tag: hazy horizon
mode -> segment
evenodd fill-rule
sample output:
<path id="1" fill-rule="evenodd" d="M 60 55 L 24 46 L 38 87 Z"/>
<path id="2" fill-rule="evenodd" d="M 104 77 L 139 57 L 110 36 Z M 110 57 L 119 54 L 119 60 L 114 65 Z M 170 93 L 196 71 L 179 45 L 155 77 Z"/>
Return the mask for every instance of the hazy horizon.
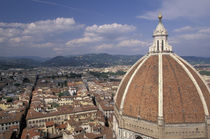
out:
<path id="1" fill-rule="evenodd" d="M 95 55 L 99 54 L 97 55 L 102 54 L 106 54 L 115 56 L 119 55 L 126 56 L 143 56 L 146 54 L 116 54 L 102 53 L 85 53 L 87 54 L 82 54 L 68 55 L 58 55 L 50 57 L 49 55 L 49 57 L 45 56 L 47 57 L 41 56 L 32 56 L 34 55 L 28 56 L 23 56 L 25 55 L 21 56 L 0 56 L 0 57 L 9 58 L 24 58 L 37 57 L 45 59 L 46 59 L 50 58 L 49 59 L 61 56 L 61 57 L 65 57 L 78 56 L 86 55 L 97 54 Z M 186 55 L 179 55 L 182 57 L 197 57 L 210 58 L 210 56 L 200 56 Z"/>

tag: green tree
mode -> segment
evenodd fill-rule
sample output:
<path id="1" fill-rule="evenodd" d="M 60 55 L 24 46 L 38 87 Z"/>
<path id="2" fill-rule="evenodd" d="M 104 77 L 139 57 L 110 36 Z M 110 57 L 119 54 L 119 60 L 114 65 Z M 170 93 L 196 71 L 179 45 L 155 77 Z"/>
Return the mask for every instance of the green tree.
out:
<path id="1" fill-rule="evenodd" d="M 6 98 L 7 102 L 12 102 L 13 100 L 13 98 L 9 97 Z"/>

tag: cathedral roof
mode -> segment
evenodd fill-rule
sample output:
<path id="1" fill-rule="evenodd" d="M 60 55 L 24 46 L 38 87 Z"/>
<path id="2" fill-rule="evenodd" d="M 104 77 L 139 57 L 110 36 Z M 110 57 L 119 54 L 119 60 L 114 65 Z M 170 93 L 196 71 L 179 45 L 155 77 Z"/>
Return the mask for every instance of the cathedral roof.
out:
<path id="1" fill-rule="evenodd" d="M 210 93 L 209 89 L 198 72 L 187 62 L 180 57 L 168 50 L 172 50 L 171 46 L 169 46 L 167 42 L 167 38 L 162 36 L 167 35 L 167 32 L 163 25 L 161 21 L 162 15 L 159 19 L 159 23 L 155 31 L 154 35 L 156 35 L 162 31 L 161 37 L 154 36 L 154 42 L 150 49 L 150 53 L 149 53 L 135 63 L 131 68 L 126 74 L 122 80 L 119 87 L 115 97 L 115 105 L 120 114 L 126 116 L 137 118 L 157 123 L 158 122 L 158 118 L 162 118 L 166 124 L 179 123 L 200 123 L 205 122 L 205 117 L 209 116 L 210 106 Z M 156 44 L 163 41 L 165 45 Z"/>
<path id="2" fill-rule="evenodd" d="M 207 115 L 210 110 L 210 95 L 207 87 L 196 70 L 180 57 L 174 54 L 162 54 L 161 57 L 158 55 L 148 55 L 139 60 L 128 72 L 122 81 L 118 90 L 116 97 L 116 105 L 117 109 L 121 111 L 123 115 L 138 118 L 149 121 L 156 122 L 158 117 L 161 116 L 164 118 L 165 123 L 199 123 L 205 121 L 205 115 Z M 162 69 L 162 76 L 159 70 L 161 65 Z M 162 82 L 162 87 L 160 84 L 160 79 Z M 159 62 L 162 61 L 162 64 Z M 161 76 L 161 79 L 158 77 Z M 159 94 L 162 93 L 162 96 Z"/>

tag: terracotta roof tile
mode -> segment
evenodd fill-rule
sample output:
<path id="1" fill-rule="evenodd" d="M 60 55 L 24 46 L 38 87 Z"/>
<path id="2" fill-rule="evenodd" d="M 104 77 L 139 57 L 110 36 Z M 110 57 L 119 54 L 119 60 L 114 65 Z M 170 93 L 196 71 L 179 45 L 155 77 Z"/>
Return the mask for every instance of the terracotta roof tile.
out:
<path id="1" fill-rule="evenodd" d="M 54 122 L 52 121 L 47 121 L 46 123 L 46 127 L 49 127 L 54 126 Z"/>
<path id="2" fill-rule="evenodd" d="M 204 113 L 202 104 L 199 96 L 195 87 L 193 83 L 186 72 L 184 70 L 179 63 L 178 63 L 170 56 L 163 56 L 163 88 L 164 110 L 163 108 L 164 114 L 164 119 L 166 123 L 176 123 L 197 122 L 204 122 Z"/>
<path id="3" fill-rule="evenodd" d="M 129 80 L 133 73 L 136 69 L 143 59 L 140 61 L 138 61 L 140 62 L 136 64 L 130 71 L 127 75 L 127 76 L 123 78 L 125 79 L 123 79 L 120 87 L 117 95 L 116 101 L 116 105 L 118 109 L 120 108 L 121 100 L 125 90 L 126 86 L 127 85 Z"/>
<path id="4" fill-rule="evenodd" d="M 177 123 L 198 123 L 205 122 L 205 118 L 204 109 L 200 97 L 196 88 L 193 82 L 188 74 L 185 70 L 183 66 L 179 63 L 169 54 L 163 54 L 162 58 L 163 64 L 163 117 L 166 124 Z M 124 115 L 142 119 L 153 122 L 157 122 L 158 114 L 158 93 L 159 85 L 158 87 L 159 73 L 159 68 L 158 55 L 151 55 L 145 62 L 138 70 L 135 74 L 128 88 L 128 91 L 125 97 L 122 113 Z M 210 94 L 207 88 L 196 72 L 190 67 L 186 64 L 180 59 L 184 65 L 191 73 L 197 82 L 202 92 L 204 97 L 207 104 L 208 109 L 210 112 Z M 116 99 L 115 106 L 119 108 L 122 101 L 121 99 L 128 84 L 129 80 L 137 67 L 142 61 L 139 62 L 124 78 L 117 94 Z"/>
<path id="5" fill-rule="evenodd" d="M 193 69 L 183 62 L 183 63 L 188 69 L 191 73 L 197 82 L 199 86 L 202 91 L 203 94 L 208 107 L 208 111 L 210 112 L 210 93 L 204 83 L 200 78 L 198 75 Z M 184 61 L 182 59 L 179 60 Z"/>
<path id="6" fill-rule="evenodd" d="M 153 121 L 157 121 L 158 101 L 158 57 L 156 56 L 151 56 L 142 66 L 136 73 L 129 87 L 127 95 L 125 99 L 123 110 L 123 114 L 133 117 L 139 117 L 142 119 Z"/>

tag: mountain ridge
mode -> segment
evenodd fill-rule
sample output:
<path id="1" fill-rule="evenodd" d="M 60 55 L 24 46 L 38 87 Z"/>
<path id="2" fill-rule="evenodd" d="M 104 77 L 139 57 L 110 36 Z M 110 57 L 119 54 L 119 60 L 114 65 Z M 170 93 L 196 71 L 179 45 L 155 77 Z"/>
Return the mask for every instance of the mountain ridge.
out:
<path id="1" fill-rule="evenodd" d="M 71 66 L 78 66 L 99 67 L 106 67 L 116 65 L 130 65 L 134 64 L 137 60 L 143 56 L 144 55 L 114 55 L 103 53 L 99 53 L 101 54 L 86 54 L 82 55 L 66 56 L 58 56 L 51 58 L 44 58 L 32 56 L 32 57 L 4 57 L 0 57 L 0 69 L 19 68 L 32 68 L 41 66 L 46 67 L 50 67 Z M 186 56 L 181 56 L 191 64 L 210 64 L 210 57 L 206 57 Z"/>

